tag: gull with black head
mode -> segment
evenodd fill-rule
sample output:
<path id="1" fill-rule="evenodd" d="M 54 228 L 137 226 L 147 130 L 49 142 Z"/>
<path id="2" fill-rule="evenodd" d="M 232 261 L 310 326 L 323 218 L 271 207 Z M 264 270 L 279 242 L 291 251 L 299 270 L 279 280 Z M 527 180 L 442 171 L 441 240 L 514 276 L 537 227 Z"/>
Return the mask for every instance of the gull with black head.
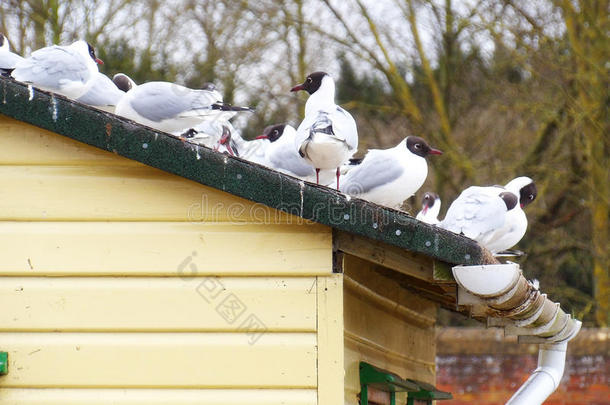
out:
<path id="1" fill-rule="evenodd" d="M 283 173 L 308 181 L 314 181 L 316 177 L 316 172 L 312 166 L 299 156 L 294 146 L 296 135 L 297 134 L 295 128 L 288 124 L 283 123 L 269 126 L 264 130 L 262 135 L 256 138 L 268 139 L 271 143 L 266 147 L 264 158 L 261 162 L 261 164 Z"/>
<path id="2" fill-rule="evenodd" d="M 113 76 L 112 80 L 116 87 L 120 90 L 126 93 L 127 92 L 136 87 L 137 85 L 133 79 L 127 75 L 123 73 L 117 73 Z"/>
<path id="3" fill-rule="evenodd" d="M 30 57 L 18 62 L 11 74 L 14 79 L 21 82 L 28 83 L 38 88 L 60 94 L 72 99 L 77 99 L 85 94 L 93 85 L 99 71 L 97 65 L 103 63 L 95 54 L 93 47 L 82 39 L 67 46 L 61 46 L 55 45 L 39 49 L 32 53 Z"/>
<path id="4" fill-rule="evenodd" d="M 535 183 L 528 177 L 517 177 L 504 186 L 490 186 L 486 187 L 472 186 L 464 190 L 450 206 L 444 219 L 439 225 L 440 227 L 476 240 L 494 254 L 511 248 L 521 240 L 527 230 L 527 220 L 523 208 L 535 200 L 537 193 Z"/>
<path id="5" fill-rule="evenodd" d="M 341 191 L 347 194 L 364 199 L 377 204 L 395 208 L 399 208 L 405 200 L 411 196 L 422 186 L 426 179 L 428 171 L 426 157 L 430 155 L 439 155 L 443 153 L 439 150 L 431 147 L 422 138 L 415 136 L 408 136 L 395 147 L 383 150 L 373 149 L 368 151 L 360 164 L 348 171 L 341 186 Z"/>
<path id="6" fill-rule="evenodd" d="M 310 94 L 305 107 L 305 116 L 298 128 L 295 139 L 295 145 L 299 155 L 315 169 L 317 182 L 319 185 L 319 173 L 321 169 L 332 169 L 336 170 L 337 190 L 339 186 L 340 168 L 356 151 L 358 146 L 358 136 L 356 123 L 353 118 L 346 110 L 335 104 L 335 83 L 331 76 L 324 72 L 316 72 L 309 75 L 303 83 L 292 88 L 291 92 L 306 91 Z"/>
<path id="7" fill-rule="evenodd" d="M 494 239 L 488 243 L 488 249 L 494 253 L 501 252 L 511 248 L 517 244 L 523 237 L 527 231 L 528 223 L 526 215 L 523 209 L 534 201 L 537 196 L 537 189 L 534 181 L 530 177 L 522 176 L 512 180 L 504 186 L 504 189 L 513 194 L 517 199 L 514 208 L 508 211 L 504 225 L 497 233 Z"/>
<path id="8" fill-rule="evenodd" d="M 422 200 L 422 207 L 421 211 L 417 214 L 416 219 L 428 224 L 435 225 L 439 223 L 438 217 L 441 207 L 441 200 L 438 194 L 431 192 L 426 192 Z"/>
<path id="9" fill-rule="evenodd" d="M 226 121 L 239 111 L 252 111 L 247 107 L 236 107 L 224 103 L 221 95 L 215 88 L 193 89 L 169 82 L 154 81 L 145 83 L 131 88 L 119 102 L 115 110 L 116 114 L 158 130 L 179 135 L 185 131 L 196 126 L 206 120 L 215 120 Z"/>

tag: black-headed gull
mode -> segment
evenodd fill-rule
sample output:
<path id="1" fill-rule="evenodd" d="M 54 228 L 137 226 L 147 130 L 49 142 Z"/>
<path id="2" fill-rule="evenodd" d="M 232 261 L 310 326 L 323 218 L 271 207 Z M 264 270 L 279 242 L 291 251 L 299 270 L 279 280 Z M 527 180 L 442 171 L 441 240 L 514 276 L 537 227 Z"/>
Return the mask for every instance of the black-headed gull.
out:
<path id="1" fill-rule="evenodd" d="M 417 191 L 423 184 L 427 176 L 428 170 L 426 159 L 427 155 L 440 155 L 442 152 L 429 146 L 421 137 L 409 136 L 395 147 L 384 150 L 373 149 L 368 151 L 361 163 L 347 172 L 341 185 L 341 192 L 379 204 L 398 209 L 403 202 Z"/>
<path id="2" fill-rule="evenodd" d="M 234 156 L 238 156 L 242 158 L 256 163 L 263 164 L 265 149 L 270 143 L 268 139 L 261 137 L 250 141 L 243 139 L 240 133 L 228 120 L 221 119 L 207 120 L 179 135 L 190 142 L 211 148 L 222 153 L 226 153 Z"/>
<path id="3" fill-rule="evenodd" d="M 488 242 L 488 249 L 494 253 L 503 251 L 512 248 L 522 239 L 526 232 L 528 224 L 527 218 L 523 209 L 537 198 L 537 189 L 533 179 L 523 176 L 512 180 L 503 187 L 517 197 L 518 202 L 513 209 L 508 211 L 504 226 L 497 232 L 497 236 L 492 241 Z"/>
<path id="4" fill-rule="evenodd" d="M 130 89 L 119 102 L 114 113 L 142 124 L 166 132 L 180 134 L 186 130 L 194 127 L 205 120 L 221 119 L 226 120 L 226 115 L 232 115 L 239 111 L 252 111 L 246 107 L 235 107 L 222 103 L 222 97 L 218 91 L 205 89 L 191 89 L 174 83 L 157 81 L 144 83 Z"/>
<path id="5" fill-rule="evenodd" d="M 22 61 L 24 58 L 10 51 L 10 45 L 7 38 L 0 32 L 0 74 L 4 75 L 8 75 L 14 69 L 18 62 Z"/>
<path id="6" fill-rule="evenodd" d="M 430 192 L 426 192 L 422 200 L 422 207 L 421 211 L 417 214 L 416 219 L 429 224 L 435 225 L 439 223 L 438 216 L 441 206 L 441 202 L 440 198 L 437 193 Z"/>
<path id="7" fill-rule="evenodd" d="M 314 181 L 316 178 L 316 171 L 310 164 L 300 157 L 294 146 L 296 136 L 296 132 L 295 128 L 287 124 L 278 124 L 266 127 L 262 135 L 256 138 L 261 139 L 267 139 L 271 142 L 265 149 L 264 159 L 260 163 L 280 172 L 308 181 Z"/>
<path id="8" fill-rule="evenodd" d="M 213 149 L 222 153 L 227 153 L 233 156 L 239 156 L 243 158 L 242 154 L 247 149 L 238 147 L 242 143 L 246 143 L 238 132 L 228 120 L 216 119 L 218 120 L 207 120 L 179 135 L 190 142 Z"/>
<path id="9" fill-rule="evenodd" d="M 232 134 L 236 134 L 236 130 L 228 120 L 234 116 L 235 112 L 226 112 L 224 116 L 219 115 L 213 120 L 206 120 L 178 135 L 190 142 L 218 150 L 222 136 L 228 131 Z M 124 73 L 118 73 L 114 75 L 112 81 L 117 87 L 125 93 L 138 86 L 133 79 Z M 213 92 L 217 98 L 222 98 L 221 94 L 216 92 L 216 87 L 211 83 L 206 83 L 202 86 L 202 90 L 208 90 Z"/>
<path id="10" fill-rule="evenodd" d="M 225 121 L 228 124 L 221 124 L 219 128 L 224 128 L 225 126 L 230 129 L 230 137 L 226 137 L 218 136 L 218 131 L 215 131 L 219 141 L 214 149 L 222 151 L 227 153 L 236 155 L 243 159 L 259 164 L 263 164 L 265 150 L 270 143 L 269 139 L 258 137 L 252 140 L 247 140 L 242 137 L 240 132 L 234 128 L 231 124 Z M 210 125 L 218 126 L 219 121 L 213 121 Z M 203 122 L 205 123 L 195 128 L 198 129 L 207 124 L 207 122 Z M 226 149 L 230 146 L 232 151 Z M 222 130 L 223 134 L 226 131 Z"/>
<path id="11" fill-rule="evenodd" d="M 493 253 L 503 251 L 512 247 L 523 237 L 527 228 L 527 219 L 522 209 L 536 198 L 537 193 L 535 183 L 529 177 L 518 177 L 510 182 L 505 186 L 491 186 L 487 187 L 471 186 L 464 190 L 450 206 L 444 219 L 438 226 L 453 232 L 464 235 L 477 241 Z"/>
<path id="12" fill-rule="evenodd" d="M 183 138 L 188 140 L 193 143 L 211 148 L 217 149 L 219 147 L 219 143 L 223 135 L 228 131 L 232 134 L 235 130 L 230 122 L 217 120 L 213 120 L 209 121 L 204 121 L 196 126 L 186 131 L 180 135 Z"/>
<path id="13" fill-rule="evenodd" d="M 112 80 L 116 87 L 122 91 L 127 92 L 133 88 L 135 88 L 137 85 L 134 80 L 133 81 L 130 77 L 123 73 L 118 73 L 114 75 Z"/>
<path id="14" fill-rule="evenodd" d="M 356 123 L 351 115 L 345 110 L 335 104 L 335 82 L 326 72 L 316 72 L 309 75 L 303 83 L 292 88 L 293 92 L 303 90 L 310 94 L 305 107 L 305 116 L 298 128 L 295 140 L 295 145 L 300 155 L 313 166 L 318 174 L 321 169 L 336 169 L 337 185 L 339 190 L 340 167 L 356 152 L 358 145 L 358 136 Z M 319 175 L 317 181 L 319 185 Z"/>
<path id="15" fill-rule="evenodd" d="M 79 40 L 68 46 L 61 46 L 55 45 L 34 51 L 29 58 L 24 59 L 17 64 L 11 74 L 14 79 L 21 82 L 28 83 L 38 88 L 60 94 L 72 99 L 76 99 L 85 94 L 93 84 L 98 70 L 97 65 L 103 63 L 95 54 L 93 47 L 83 40 Z"/>
<path id="16" fill-rule="evenodd" d="M 93 84 L 85 94 L 75 100 L 77 101 L 109 112 L 114 112 L 115 108 L 119 101 L 125 94 L 125 92 L 119 89 L 112 80 L 99 71 L 95 76 Z"/>

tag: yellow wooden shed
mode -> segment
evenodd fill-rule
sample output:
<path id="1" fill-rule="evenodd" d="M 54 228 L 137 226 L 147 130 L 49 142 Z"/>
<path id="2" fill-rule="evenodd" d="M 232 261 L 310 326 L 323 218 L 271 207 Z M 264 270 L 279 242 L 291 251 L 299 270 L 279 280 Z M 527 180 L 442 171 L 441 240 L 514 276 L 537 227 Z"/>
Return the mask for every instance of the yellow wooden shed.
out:
<path id="1" fill-rule="evenodd" d="M 399 376 L 435 384 L 435 323 L 439 306 L 456 308 L 455 284 L 449 270 L 451 265 L 495 262 L 476 242 L 419 222 L 404 213 L 380 207 L 190 143 L 121 118 L 3 78 L 1 80 L 0 121 L 0 351 L 8 353 L 8 370 L 0 379 L 0 404 L 37 405 L 103 404 L 310 405 L 357 404 L 360 391 L 359 364 L 363 361 Z"/>

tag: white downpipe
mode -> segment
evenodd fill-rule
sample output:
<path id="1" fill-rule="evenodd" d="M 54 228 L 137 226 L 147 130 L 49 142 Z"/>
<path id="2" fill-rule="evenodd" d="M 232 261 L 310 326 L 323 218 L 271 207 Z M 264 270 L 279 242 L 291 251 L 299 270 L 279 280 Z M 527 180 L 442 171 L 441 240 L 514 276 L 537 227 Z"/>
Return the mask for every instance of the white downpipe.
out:
<path id="1" fill-rule="evenodd" d="M 539 346 L 538 367 L 529 378 L 509 400 L 505 405 L 541 405 L 558 387 L 564 372 L 566 358 L 567 342 L 579 332 L 582 323 L 560 309 L 558 305 L 549 300 L 524 278 L 518 265 L 513 263 L 476 266 L 453 266 L 453 274 L 458 284 L 458 303 L 474 307 L 479 306 L 479 313 L 491 317 L 496 317 L 504 321 L 505 331 L 519 335 L 519 342 L 528 340 L 543 341 Z"/>
<path id="2" fill-rule="evenodd" d="M 540 405 L 554 392 L 559 385 L 564 372 L 567 346 L 567 342 L 552 344 L 541 344 L 539 348 L 538 367 L 528 379 L 509 400 L 505 405 Z"/>

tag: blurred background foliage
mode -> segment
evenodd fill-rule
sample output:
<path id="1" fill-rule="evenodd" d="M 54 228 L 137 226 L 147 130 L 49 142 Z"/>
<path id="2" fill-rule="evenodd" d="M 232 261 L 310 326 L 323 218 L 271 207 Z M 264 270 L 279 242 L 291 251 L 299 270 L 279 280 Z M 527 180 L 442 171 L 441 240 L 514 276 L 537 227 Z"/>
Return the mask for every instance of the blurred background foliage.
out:
<path id="1" fill-rule="evenodd" d="M 463 188 L 472 185 L 504 184 L 517 175 L 534 177 L 539 189 L 538 200 L 527 208 L 529 231 L 518 247 L 528 254 L 520 260 L 528 277 L 539 279 L 543 291 L 589 325 L 610 325 L 610 301 L 608 221 L 610 192 L 609 136 L 610 0 L 280 0 L 98 0 L 3 0 L 0 4 L 0 30 L 8 35 L 14 50 L 25 55 L 43 46 L 86 38 L 105 62 L 102 71 L 109 75 L 124 71 L 138 82 L 169 79 L 195 88 L 212 81 L 222 90 L 226 101 L 254 106 L 257 113 L 237 119 L 246 137 L 256 136 L 267 125 L 283 121 L 298 125 L 305 98 L 288 92 L 311 71 L 326 70 L 337 79 L 337 100 L 354 114 L 359 126 L 361 156 L 369 148 L 393 146 L 408 134 L 418 134 L 446 152 L 442 158 L 430 159 L 431 174 L 419 194 L 404 205 L 405 210 L 416 213 L 422 192 L 434 189 L 444 201 L 442 213 Z"/>

